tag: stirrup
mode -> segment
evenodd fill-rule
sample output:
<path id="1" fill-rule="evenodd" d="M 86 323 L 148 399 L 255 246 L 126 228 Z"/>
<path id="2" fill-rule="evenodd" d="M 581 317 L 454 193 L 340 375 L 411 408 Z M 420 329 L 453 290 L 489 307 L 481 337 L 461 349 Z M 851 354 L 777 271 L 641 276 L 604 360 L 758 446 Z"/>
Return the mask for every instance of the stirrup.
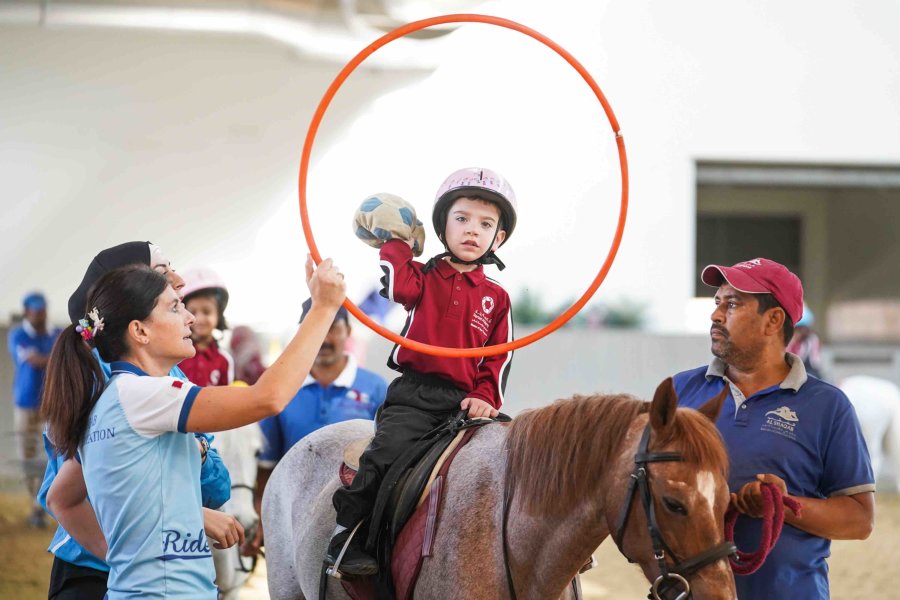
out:
<path id="1" fill-rule="evenodd" d="M 327 567 L 325 571 L 326 575 L 335 579 L 340 580 L 343 578 L 343 574 L 339 570 L 340 565 L 347 550 L 355 535 L 364 521 L 360 521 L 353 529 L 344 544 L 333 565 Z"/>

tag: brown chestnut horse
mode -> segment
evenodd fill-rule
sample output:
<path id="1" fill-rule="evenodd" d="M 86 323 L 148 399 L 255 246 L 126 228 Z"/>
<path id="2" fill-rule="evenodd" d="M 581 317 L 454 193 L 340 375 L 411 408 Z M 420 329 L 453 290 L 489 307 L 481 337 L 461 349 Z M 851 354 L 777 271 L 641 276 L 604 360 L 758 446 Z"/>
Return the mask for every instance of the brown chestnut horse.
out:
<path id="1" fill-rule="evenodd" d="M 451 600 L 541 599 L 571 597 L 570 583 L 600 543 L 624 520 L 619 547 L 629 559 L 639 564 L 650 581 L 658 579 L 661 567 L 672 569 L 678 560 L 672 556 L 654 557 L 647 517 L 637 496 L 623 510 L 643 431 L 649 429 L 648 446 L 642 454 L 669 457 L 643 466 L 654 521 L 669 553 L 688 560 L 724 543 L 724 514 L 729 502 L 726 453 L 713 423 L 724 397 L 714 399 L 699 411 L 679 408 L 670 379 L 659 386 L 651 404 L 625 395 L 576 397 L 523 413 L 510 424 L 484 426 L 459 453 L 450 469 L 432 557 L 425 559 L 415 590 L 416 598 Z M 262 508 L 270 595 L 275 600 L 317 599 L 321 564 L 336 517 L 330 499 L 339 482 L 337 474 L 345 444 L 371 434 L 372 422 L 350 421 L 320 429 L 296 444 L 275 469 L 267 486 Z M 736 598 L 732 573 L 725 557 L 711 559 L 687 577 L 695 600 Z M 347 599 L 340 585 L 329 584 L 328 598 Z"/>

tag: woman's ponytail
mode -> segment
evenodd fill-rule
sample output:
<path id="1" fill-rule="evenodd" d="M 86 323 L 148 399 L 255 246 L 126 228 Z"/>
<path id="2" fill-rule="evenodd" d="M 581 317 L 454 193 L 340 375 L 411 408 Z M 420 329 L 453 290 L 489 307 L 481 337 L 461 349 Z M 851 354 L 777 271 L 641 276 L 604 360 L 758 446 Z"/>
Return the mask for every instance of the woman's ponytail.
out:
<path id="1" fill-rule="evenodd" d="M 68 458 L 74 455 L 88 429 L 90 414 L 105 388 L 105 378 L 98 361 L 92 352 L 87 340 L 97 349 L 101 359 L 107 362 L 121 360 L 129 351 L 126 334 L 129 323 L 135 320 L 142 321 L 149 317 L 160 295 L 168 285 L 164 276 L 145 265 L 132 265 L 110 271 L 99 278 L 88 293 L 85 317 L 77 326 L 71 325 L 62 332 L 51 351 L 42 398 L 42 413 L 48 424 L 48 435 L 58 452 Z"/>
<path id="2" fill-rule="evenodd" d="M 70 325 L 64 329 L 55 343 L 50 354 L 42 396 L 41 410 L 48 427 L 48 436 L 60 454 L 67 458 L 73 457 L 88 428 L 89 414 L 104 389 L 104 376 L 99 364 L 88 345 L 74 326 Z"/>

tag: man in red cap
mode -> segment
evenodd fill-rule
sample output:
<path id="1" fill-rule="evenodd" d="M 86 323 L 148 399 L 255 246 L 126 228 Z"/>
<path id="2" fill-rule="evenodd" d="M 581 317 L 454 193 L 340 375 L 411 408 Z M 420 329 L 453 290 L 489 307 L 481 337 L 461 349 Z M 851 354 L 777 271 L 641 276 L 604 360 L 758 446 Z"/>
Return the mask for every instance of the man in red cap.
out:
<path id="1" fill-rule="evenodd" d="M 841 390 L 807 374 L 801 359 L 785 350 L 803 313 L 803 289 L 799 278 L 779 263 L 761 257 L 728 267 L 711 264 L 702 271 L 701 280 L 717 289 L 710 333 L 713 359 L 709 365 L 677 374 L 673 379 L 681 406 L 696 408 L 728 386 L 730 393 L 716 422 L 732 461 L 729 477 L 733 505 L 746 517 L 763 516 L 762 483 L 771 483 L 801 504 L 800 516 L 785 508 L 785 528 L 763 566 L 752 575 L 735 577 L 740 600 L 779 598 L 828 599 L 829 595 L 827 559 L 832 539 L 865 539 L 872 531 L 874 520 L 874 479 L 866 446 L 853 408 Z M 741 550 L 752 551 L 760 546 L 761 519 L 741 517 L 735 529 L 735 542 Z"/>

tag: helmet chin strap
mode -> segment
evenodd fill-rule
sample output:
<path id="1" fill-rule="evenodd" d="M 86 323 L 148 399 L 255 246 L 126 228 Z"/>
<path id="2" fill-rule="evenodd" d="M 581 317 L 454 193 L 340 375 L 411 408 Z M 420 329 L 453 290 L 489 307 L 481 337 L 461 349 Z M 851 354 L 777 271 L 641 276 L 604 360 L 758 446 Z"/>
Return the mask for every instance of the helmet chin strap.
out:
<path id="1" fill-rule="evenodd" d="M 480 257 L 476 259 L 467 261 L 459 258 L 452 252 L 443 236 L 440 237 L 446 251 L 433 257 L 424 265 L 423 272 L 426 273 L 435 267 L 439 261 L 448 256 L 451 262 L 468 265 L 477 264 L 487 265 L 492 264 L 497 266 L 498 270 L 505 270 L 505 264 L 496 255 L 492 249 L 500 229 L 497 228 L 488 250 Z"/>

